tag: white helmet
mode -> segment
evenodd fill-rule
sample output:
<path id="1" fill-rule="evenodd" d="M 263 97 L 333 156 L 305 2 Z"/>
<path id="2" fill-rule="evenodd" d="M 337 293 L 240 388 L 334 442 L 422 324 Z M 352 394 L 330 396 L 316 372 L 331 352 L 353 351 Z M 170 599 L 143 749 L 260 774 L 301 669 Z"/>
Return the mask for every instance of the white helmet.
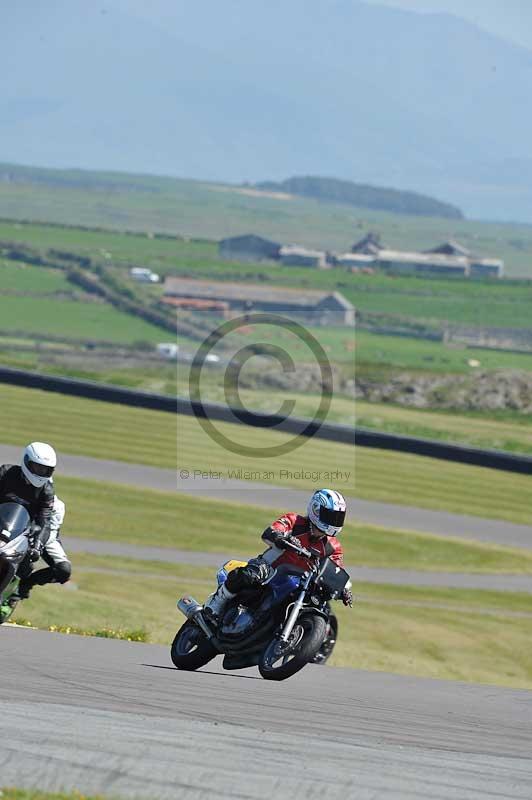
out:
<path id="1" fill-rule="evenodd" d="M 57 459 L 55 451 L 50 445 L 40 442 L 33 442 L 25 448 L 21 464 L 22 471 L 26 479 L 34 486 L 38 488 L 42 487 L 51 479 L 57 463 Z"/>
<path id="2" fill-rule="evenodd" d="M 325 533 L 329 536 L 336 536 L 340 534 L 345 520 L 346 510 L 346 502 L 344 498 L 340 493 L 333 490 L 325 489 L 320 489 L 315 492 L 310 499 L 307 512 L 310 520 L 317 528 Z"/>

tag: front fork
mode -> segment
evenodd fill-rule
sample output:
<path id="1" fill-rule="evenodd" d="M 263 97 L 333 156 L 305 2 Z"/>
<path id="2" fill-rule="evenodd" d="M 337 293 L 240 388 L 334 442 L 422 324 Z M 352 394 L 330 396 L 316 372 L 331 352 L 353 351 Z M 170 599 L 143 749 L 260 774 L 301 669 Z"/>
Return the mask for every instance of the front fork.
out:
<path id="1" fill-rule="evenodd" d="M 308 587 L 310 583 L 311 575 L 309 574 L 303 584 L 300 594 L 295 602 L 286 622 L 279 636 L 280 641 L 286 644 L 288 641 L 295 625 L 304 603 Z"/>

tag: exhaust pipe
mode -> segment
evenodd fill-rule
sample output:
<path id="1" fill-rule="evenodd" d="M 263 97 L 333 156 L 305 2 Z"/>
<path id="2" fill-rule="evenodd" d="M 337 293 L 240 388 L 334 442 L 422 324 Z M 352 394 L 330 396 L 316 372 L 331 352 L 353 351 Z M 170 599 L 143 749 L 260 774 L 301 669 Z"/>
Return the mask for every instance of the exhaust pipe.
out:
<path id="1" fill-rule="evenodd" d="M 177 607 L 182 614 L 188 619 L 194 622 L 202 631 L 208 639 L 213 639 L 213 633 L 204 620 L 201 611 L 203 610 L 203 606 L 190 596 L 185 596 L 177 601 Z"/>
<path id="2" fill-rule="evenodd" d="M 177 603 L 177 607 L 188 619 L 192 619 L 198 611 L 202 610 L 203 606 L 196 601 L 193 597 L 189 596 L 183 596 Z"/>

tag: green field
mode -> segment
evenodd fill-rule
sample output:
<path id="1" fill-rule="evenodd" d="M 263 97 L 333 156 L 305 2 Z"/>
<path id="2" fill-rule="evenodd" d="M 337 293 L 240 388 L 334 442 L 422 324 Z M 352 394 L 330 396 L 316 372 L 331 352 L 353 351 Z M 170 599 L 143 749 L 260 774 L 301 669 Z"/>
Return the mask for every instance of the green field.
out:
<path id="1" fill-rule="evenodd" d="M 137 341 L 157 342 L 168 340 L 168 333 L 142 320 L 122 312 L 103 302 L 76 302 L 69 299 L 58 299 L 47 297 L 0 296 L 0 322 L 2 329 L 23 332 L 27 334 L 31 332 L 44 337 L 48 334 L 78 339 L 97 340 L 130 343 Z"/>
<path id="2" fill-rule="evenodd" d="M 358 426 L 384 431 L 425 438 L 440 439 L 446 441 L 465 443 L 483 448 L 503 450 L 520 453 L 532 454 L 532 421 L 530 416 L 509 412 L 486 414 L 439 412 L 429 410 L 409 409 L 387 404 L 376 404 L 356 401 L 356 421 Z"/>
<path id="3" fill-rule="evenodd" d="M 237 263 L 220 260 L 215 242 L 155 239 L 144 236 L 131 236 L 117 232 L 95 232 L 67 228 L 0 222 L 0 240 L 17 241 L 45 251 L 50 247 L 77 252 L 112 266 L 124 267 L 132 263 L 150 267 L 161 274 L 180 274 L 200 278 L 249 282 L 266 281 L 271 284 L 327 290 L 338 289 L 362 311 L 405 317 L 436 323 L 446 320 L 453 323 L 507 327 L 528 327 L 530 323 L 529 307 L 532 301 L 532 284 L 512 281 L 439 279 L 418 277 L 352 274 L 341 268 L 322 271 L 299 267 L 287 267 L 273 262 L 266 264 Z M 530 239 L 531 252 L 528 274 L 532 279 L 532 225 Z"/>
<path id="4" fill-rule="evenodd" d="M 76 188 L 38 183 L 5 183 L 0 186 L 0 217 L 143 231 L 161 232 L 196 238 L 219 239 L 225 236 L 252 232 L 286 243 L 292 242 L 335 250 L 344 251 L 369 230 L 378 231 L 387 246 L 405 249 L 426 249 L 450 238 L 458 239 L 475 252 L 506 259 L 508 275 L 532 275 L 532 226 L 397 215 L 300 198 L 279 199 L 266 195 L 254 196 L 237 187 L 175 179 L 103 173 L 87 173 L 87 186 Z M 115 184 L 118 179 L 122 190 L 110 192 L 105 183 Z M 52 171 L 52 178 L 61 180 L 62 171 Z M 43 170 L 33 170 L 42 181 Z M 145 191 L 137 191 L 140 184 Z"/>
<path id="5" fill-rule="evenodd" d="M 462 346 L 447 346 L 439 342 L 431 341 L 403 336 L 385 336 L 362 331 L 356 331 L 356 369 L 360 373 L 369 371 L 384 374 L 390 371 L 418 371 L 422 373 L 471 373 L 472 369 L 467 362 L 472 359 L 478 361 L 482 370 L 509 369 L 532 370 L 532 353 L 516 353 Z"/>
<path id="6" fill-rule="evenodd" d="M 525 524 L 532 524 L 532 490 L 528 476 L 475 467 L 405 454 L 352 447 L 312 438 L 296 451 L 271 459 L 236 455 L 216 444 L 203 432 L 195 418 L 133 408 L 4 385 L 1 389 L 1 439 L 4 443 L 22 445 L 31 440 L 50 440 L 59 451 L 170 468 L 211 470 L 235 477 L 234 471 L 240 468 L 254 473 L 250 477 L 256 480 L 311 489 L 324 482 L 325 471 L 340 470 L 345 474 L 333 481 L 338 489 L 362 498 L 504 519 Z M 290 435 L 219 422 L 219 430 L 241 444 L 263 448 L 285 443 Z"/>
<path id="7" fill-rule="evenodd" d="M 39 294 L 65 292 L 72 293 L 74 287 L 68 281 L 62 271 L 49 268 L 5 260 L 0 260 L 0 296 L 5 293 L 14 291 L 35 293 Z"/>
<path id="8" fill-rule="evenodd" d="M 112 800 L 113 795 L 104 797 L 99 795 L 86 795 L 78 792 L 68 793 L 54 793 L 44 792 L 37 790 L 32 790 L 20 789 L 12 787 L 1 787 L 0 794 L 3 800 Z"/>
<path id="9" fill-rule="evenodd" d="M 202 521 L 201 528 L 192 532 L 186 521 L 191 502 L 189 497 L 178 493 L 173 494 L 57 476 L 57 491 L 70 509 L 64 528 L 64 537 L 87 538 L 146 546 L 163 547 L 221 553 L 243 557 L 255 555 L 265 549 L 259 536 L 277 515 L 292 509 L 273 510 L 240 505 L 230 496 L 226 502 L 194 498 L 194 516 Z M 392 567 L 401 569 L 450 571 L 476 573 L 495 573 L 532 574 L 532 552 L 424 534 L 410 533 L 362 524 L 349 518 L 342 539 L 347 563 L 370 567 Z M 124 524 L 124 509 L 127 509 L 127 524 Z"/>

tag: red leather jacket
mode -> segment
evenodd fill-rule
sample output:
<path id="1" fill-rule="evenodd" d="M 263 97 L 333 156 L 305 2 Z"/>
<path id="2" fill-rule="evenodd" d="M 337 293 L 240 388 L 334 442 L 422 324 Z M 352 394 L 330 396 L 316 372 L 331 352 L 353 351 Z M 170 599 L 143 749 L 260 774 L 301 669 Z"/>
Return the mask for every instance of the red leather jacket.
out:
<path id="1" fill-rule="evenodd" d="M 287 533 L 298 538 L 304 548 L 314 548 L 321 551 L 322 555 L 330 557 L 339 567 L 344 567 L 343 558 L 343 551 L 340 541 L 334 537 L 327 537 L 317 540 L 310 540 L 310 523 L 309 518 L 290 512 L 283 515 L 273 522 L 271 526 L 262 535 L 262 540 L 273 545 L 272 532 L 278 532 Z M 273 562 L 273 566 L 290 563 L 305 570 L 310 566 L 308 559 L 290 550 L 283 550 Z"/>

